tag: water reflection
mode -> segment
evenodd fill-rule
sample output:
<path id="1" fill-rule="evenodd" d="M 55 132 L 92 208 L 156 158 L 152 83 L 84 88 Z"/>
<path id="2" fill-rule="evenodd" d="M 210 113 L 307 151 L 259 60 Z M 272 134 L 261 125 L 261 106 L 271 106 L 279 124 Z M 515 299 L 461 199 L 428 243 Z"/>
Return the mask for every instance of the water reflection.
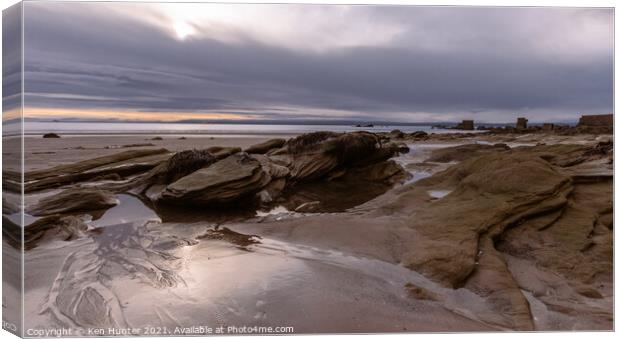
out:
<path id="1" fill-rule="evenodd" d="M 91 225 L 95 227 L 99 227 L 122 224 L 128 223 L 154 221 L 161 222 L 161 218 L 151 209 L 146 206 L 141 200 L 133 196 L 125 194 L 120 194 L 116 196 L 119 199 L 120 203 L 106 211 L 100 218 L 92 221 Z"/>

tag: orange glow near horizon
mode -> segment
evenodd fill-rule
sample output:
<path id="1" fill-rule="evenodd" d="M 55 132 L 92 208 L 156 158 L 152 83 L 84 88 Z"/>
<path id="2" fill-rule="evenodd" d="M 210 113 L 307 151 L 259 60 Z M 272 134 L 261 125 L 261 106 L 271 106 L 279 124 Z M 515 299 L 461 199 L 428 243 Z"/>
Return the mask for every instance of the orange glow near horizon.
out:
<path id="1" fill-rule="evenodd" d="M 21 107 L 2 111 L 2 121 L 3 121 L 20 118 L 22 113 Z"/>
<path id="2" fill-rule="evenodd" d="M 199 113 L 177 112 L 156 112 L 140 111 L 118 110 L 82 109 L 44 108 L 26 108 L 24 111 L 24 118 L 47 118 L 51 119 L 58 118 L 85 118 L 108 119 L 131 120 L 156 121 L 174 121 L 192 119 L 211 119 L 215 120 L 219 119 L 226 120 L 245 120 L 255 118 L 251 115 L 243 115 L 231 113 Z"/>

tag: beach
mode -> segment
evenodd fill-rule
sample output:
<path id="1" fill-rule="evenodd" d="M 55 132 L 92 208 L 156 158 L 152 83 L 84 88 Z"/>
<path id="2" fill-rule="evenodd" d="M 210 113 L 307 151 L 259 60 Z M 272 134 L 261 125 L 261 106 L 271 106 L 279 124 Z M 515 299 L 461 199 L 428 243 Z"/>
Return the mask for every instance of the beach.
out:
<path id="1" fill-rule="evenodd" d="M 204 136 L 187 134 L 63 135 L 59 138 L 25 137 L 26 196 L 25 259 L 25 314 L 32 329 L 72 328 L 72 335 L 87 335 L 92 328 L 138 329 L 142 335 L 181 335 L 194 326 L 238 328 L 243 326 L 290 327 L 297 333 L 428 332 L 524 330 L 609 330 L 613 328 L 612 225 L 613 136 L 608 134 L 500 133 L 469 133 L 435 134 L 393 131 L 283 135 Z M 18 221 L 10 211 L 3 211 L 5 221 Z"/>

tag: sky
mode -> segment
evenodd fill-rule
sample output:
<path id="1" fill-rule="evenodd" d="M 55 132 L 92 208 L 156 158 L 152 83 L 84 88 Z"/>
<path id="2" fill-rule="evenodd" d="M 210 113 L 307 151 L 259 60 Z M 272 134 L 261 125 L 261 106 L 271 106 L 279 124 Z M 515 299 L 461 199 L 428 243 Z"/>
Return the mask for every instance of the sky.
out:
<path id="1" fill-rule="evenodd" d="M 221 119 L 228 120 L 333 120 L 419 122 L 458 121 L 465 118 L 483 122 L 512 122 L 519 116 L 527 116 L 532 122 L 575 120 L 582 114 L 605 114 L 613 111 L 613 9 L 573 8 L 519 8 L 317 5 L 89 3 L 26 2 L 24 10 L 25 110 L 26 117 L 149 120 Z"/>

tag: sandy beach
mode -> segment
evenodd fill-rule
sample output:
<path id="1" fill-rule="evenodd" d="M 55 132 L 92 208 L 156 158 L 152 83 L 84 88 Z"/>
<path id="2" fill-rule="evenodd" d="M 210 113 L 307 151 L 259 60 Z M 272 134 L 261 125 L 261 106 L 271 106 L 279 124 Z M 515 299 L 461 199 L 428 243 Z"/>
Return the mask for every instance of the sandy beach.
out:
<path id="1" fill-rule="evenodd" d="M 297 333 L 328 333 L 612 329 L 612 135 L 499 134 L 403 135 L 392 133 L 326 133 L 279 139 L 266 136 L 216 137 L 138 135 L 128 136 L 73 136 L 49 139 L 26 137 L 26 190 L 25 313 L 31 328 L 69 327 L 79 336 L 94 328 L 140 329 L 159 328 L 157 335 L 179 335 L 192 326 L 290 326 Z M 2 218 L 8 223 L 16 217 L 7 210 Z M 5 227 L 5 241 L 12 235 Z"/>

